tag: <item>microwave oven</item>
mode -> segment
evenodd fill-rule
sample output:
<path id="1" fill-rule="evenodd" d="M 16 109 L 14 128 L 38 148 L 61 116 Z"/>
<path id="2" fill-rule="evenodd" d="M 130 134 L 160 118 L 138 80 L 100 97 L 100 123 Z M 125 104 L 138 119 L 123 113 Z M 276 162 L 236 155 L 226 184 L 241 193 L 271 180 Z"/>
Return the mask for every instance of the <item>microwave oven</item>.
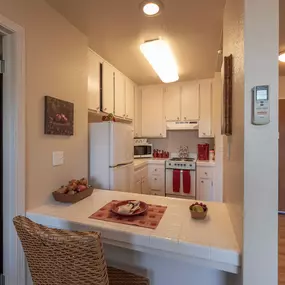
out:
<path id="1" fill-rule="evenodd" d="M 149 143 L 145 142 L 140 142 L 139 144 L 137 141 L 134 145 L 134 158 L 151 158 L 153 155 L 153 145 Z"/>

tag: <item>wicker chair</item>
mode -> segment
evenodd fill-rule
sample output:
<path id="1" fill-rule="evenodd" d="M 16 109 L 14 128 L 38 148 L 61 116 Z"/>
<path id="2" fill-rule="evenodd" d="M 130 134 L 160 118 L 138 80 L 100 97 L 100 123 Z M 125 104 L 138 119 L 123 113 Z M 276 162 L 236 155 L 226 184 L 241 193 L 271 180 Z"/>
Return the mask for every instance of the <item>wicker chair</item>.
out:
<path id="1" fill-rule="evenodd" d="M 102 245 L 99 233 L 93 232 L 80 232 L 61 230 L 48 228 L 33 222 L 27 218 L 20 216 L 13 218 L 14 224 L 23 247 L 28 263 L 34 284 L 37 285 L 128 285 L 149 285 L 148 279 L 117 269 L 106 266 Z"/>

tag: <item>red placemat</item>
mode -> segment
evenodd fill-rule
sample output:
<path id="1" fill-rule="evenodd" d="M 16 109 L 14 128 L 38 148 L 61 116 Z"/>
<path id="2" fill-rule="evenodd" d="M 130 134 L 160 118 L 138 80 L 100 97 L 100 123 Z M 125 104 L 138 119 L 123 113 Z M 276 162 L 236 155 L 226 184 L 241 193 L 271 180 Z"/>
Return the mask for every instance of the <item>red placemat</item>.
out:
<path id="1" fill-rule="evenodd" d="M 89 218 L 94 219 L 117 223 L 130 225 L 147 228 L 154 229 L 157 227 L 165 212 L 167 208 L 166 206 L 154 205 L 149 204 L 147 212 L 141 215 L 130 217 L 125 217 L 114 214 L 111 210 L 113 202 L 114 203 L 120 202 L 116 200 L 113 200 L 107 204 L 99 210 L 90 216 Z"/>

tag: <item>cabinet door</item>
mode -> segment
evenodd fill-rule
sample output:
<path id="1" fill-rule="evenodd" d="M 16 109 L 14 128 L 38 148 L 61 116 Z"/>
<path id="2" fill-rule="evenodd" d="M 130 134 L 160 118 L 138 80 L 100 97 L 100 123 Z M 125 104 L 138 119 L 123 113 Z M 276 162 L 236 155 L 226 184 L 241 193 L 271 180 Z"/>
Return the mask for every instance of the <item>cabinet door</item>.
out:
<path id="1" fill-rule="evenodd" d="M 98 57 L 96 53 L 89 49 L 88 54 L 88 108 L 96 112 L 100 112 L 100 64 L 101 62 L 99 57 Z"/>
<path id="2" fill-rule="evenodd" d="M 108 113 L 113 113 L 114 111 L 114 74 L 115 70 L 111 65 L 104 61 L 103 66 L 103 90 L 102 107 L 102 111 Z"/>
<path id="3" fill-rule="evenodd" d="M 213 181 L 210 179 L 199 179 L 198 184 L 199 182 L 198 189 L 198 199 L 202 201 L 214 201 Z"/>
<path id="4" fill-rule="evenodd" d="M 163 88 L 160 86 L 153 86 L 149 87 L 142 88 L 142 137 L 166 137 L 166 127 L 163 109 Z"/>
<path id="5" fill-rule="evenodd" d="M 125 87 L 125 77 L 122 73 L 117 70 L 115 72 L 115 110 L 114 114 L 117 116 L 121 117 L 125 117 L 126 113 L 126 106 Z"/>
<path id="6" fill-rule="evenodd" d="M 135 180 L 134 187 L 134 188 L 132 192 L 135 193 L 143 194 L 142 193 L 142 180 L 137 180 L 136 182 Z"/>
<path id="7" fill-rule="evenodd" d="M 142 192 L 140 193 L 148 195 L 150 194 L 149 184 L 148 183 L 148 179 L 147 177 L 143 177 L 142 180 Z"/>
<path id="8" fill-rule="evenodd" d="M 181 120 L 180 113 L 180 86 L 178 85 L 175 85 L 164 88 L 164 109 L 165 117 L 167 121 L 177 121 Z"/>
<path id="9" fill-rule="evenodd" d="M 134 128 L 134 137 L 141 137 L 142 121 L 142 100 L 141 91 L 140 89 L 136 87 L 135 90 L 135 111 Z"/>
<path id="10" fill-rule="evenodd" d="M 184 120 L 198 120 L 199 118 L 199 86 L 198 82 L 188 82 L 190 83 L 186 83 L 181 86 L 181 119 Z"/>
<path id="11" fill-rule="evenodd" d="M 211 137 L 213 136 L 212 131 L 212 81 L 210 80 L 203 80 L 201 81 L 200 82 L 200 95 L 199 93 L 200 101 L 200 110 L 199 131 L 199 137 L 203 138 L 204 137 Z"/>
<path id="12" fill-rule="evenodd" d="M 133 119 L 134 117 L 134 102 L 135 86 L 133 82 L 130 79 L 126 78 L 126 118 L 129 119 Z"/>

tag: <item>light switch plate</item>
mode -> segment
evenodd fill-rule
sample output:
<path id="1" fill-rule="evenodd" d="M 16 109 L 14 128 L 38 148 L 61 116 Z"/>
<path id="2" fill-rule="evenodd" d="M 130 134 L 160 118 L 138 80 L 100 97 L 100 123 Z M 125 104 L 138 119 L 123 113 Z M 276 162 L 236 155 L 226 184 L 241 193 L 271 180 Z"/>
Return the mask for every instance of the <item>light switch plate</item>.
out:
<path id="1" fill-rule="evenodd" d="M 53 166 L 57 166 L 65 164 L 64 163 L 64 152 L 62 151 L 57 151 L 53 152 Z"/>

